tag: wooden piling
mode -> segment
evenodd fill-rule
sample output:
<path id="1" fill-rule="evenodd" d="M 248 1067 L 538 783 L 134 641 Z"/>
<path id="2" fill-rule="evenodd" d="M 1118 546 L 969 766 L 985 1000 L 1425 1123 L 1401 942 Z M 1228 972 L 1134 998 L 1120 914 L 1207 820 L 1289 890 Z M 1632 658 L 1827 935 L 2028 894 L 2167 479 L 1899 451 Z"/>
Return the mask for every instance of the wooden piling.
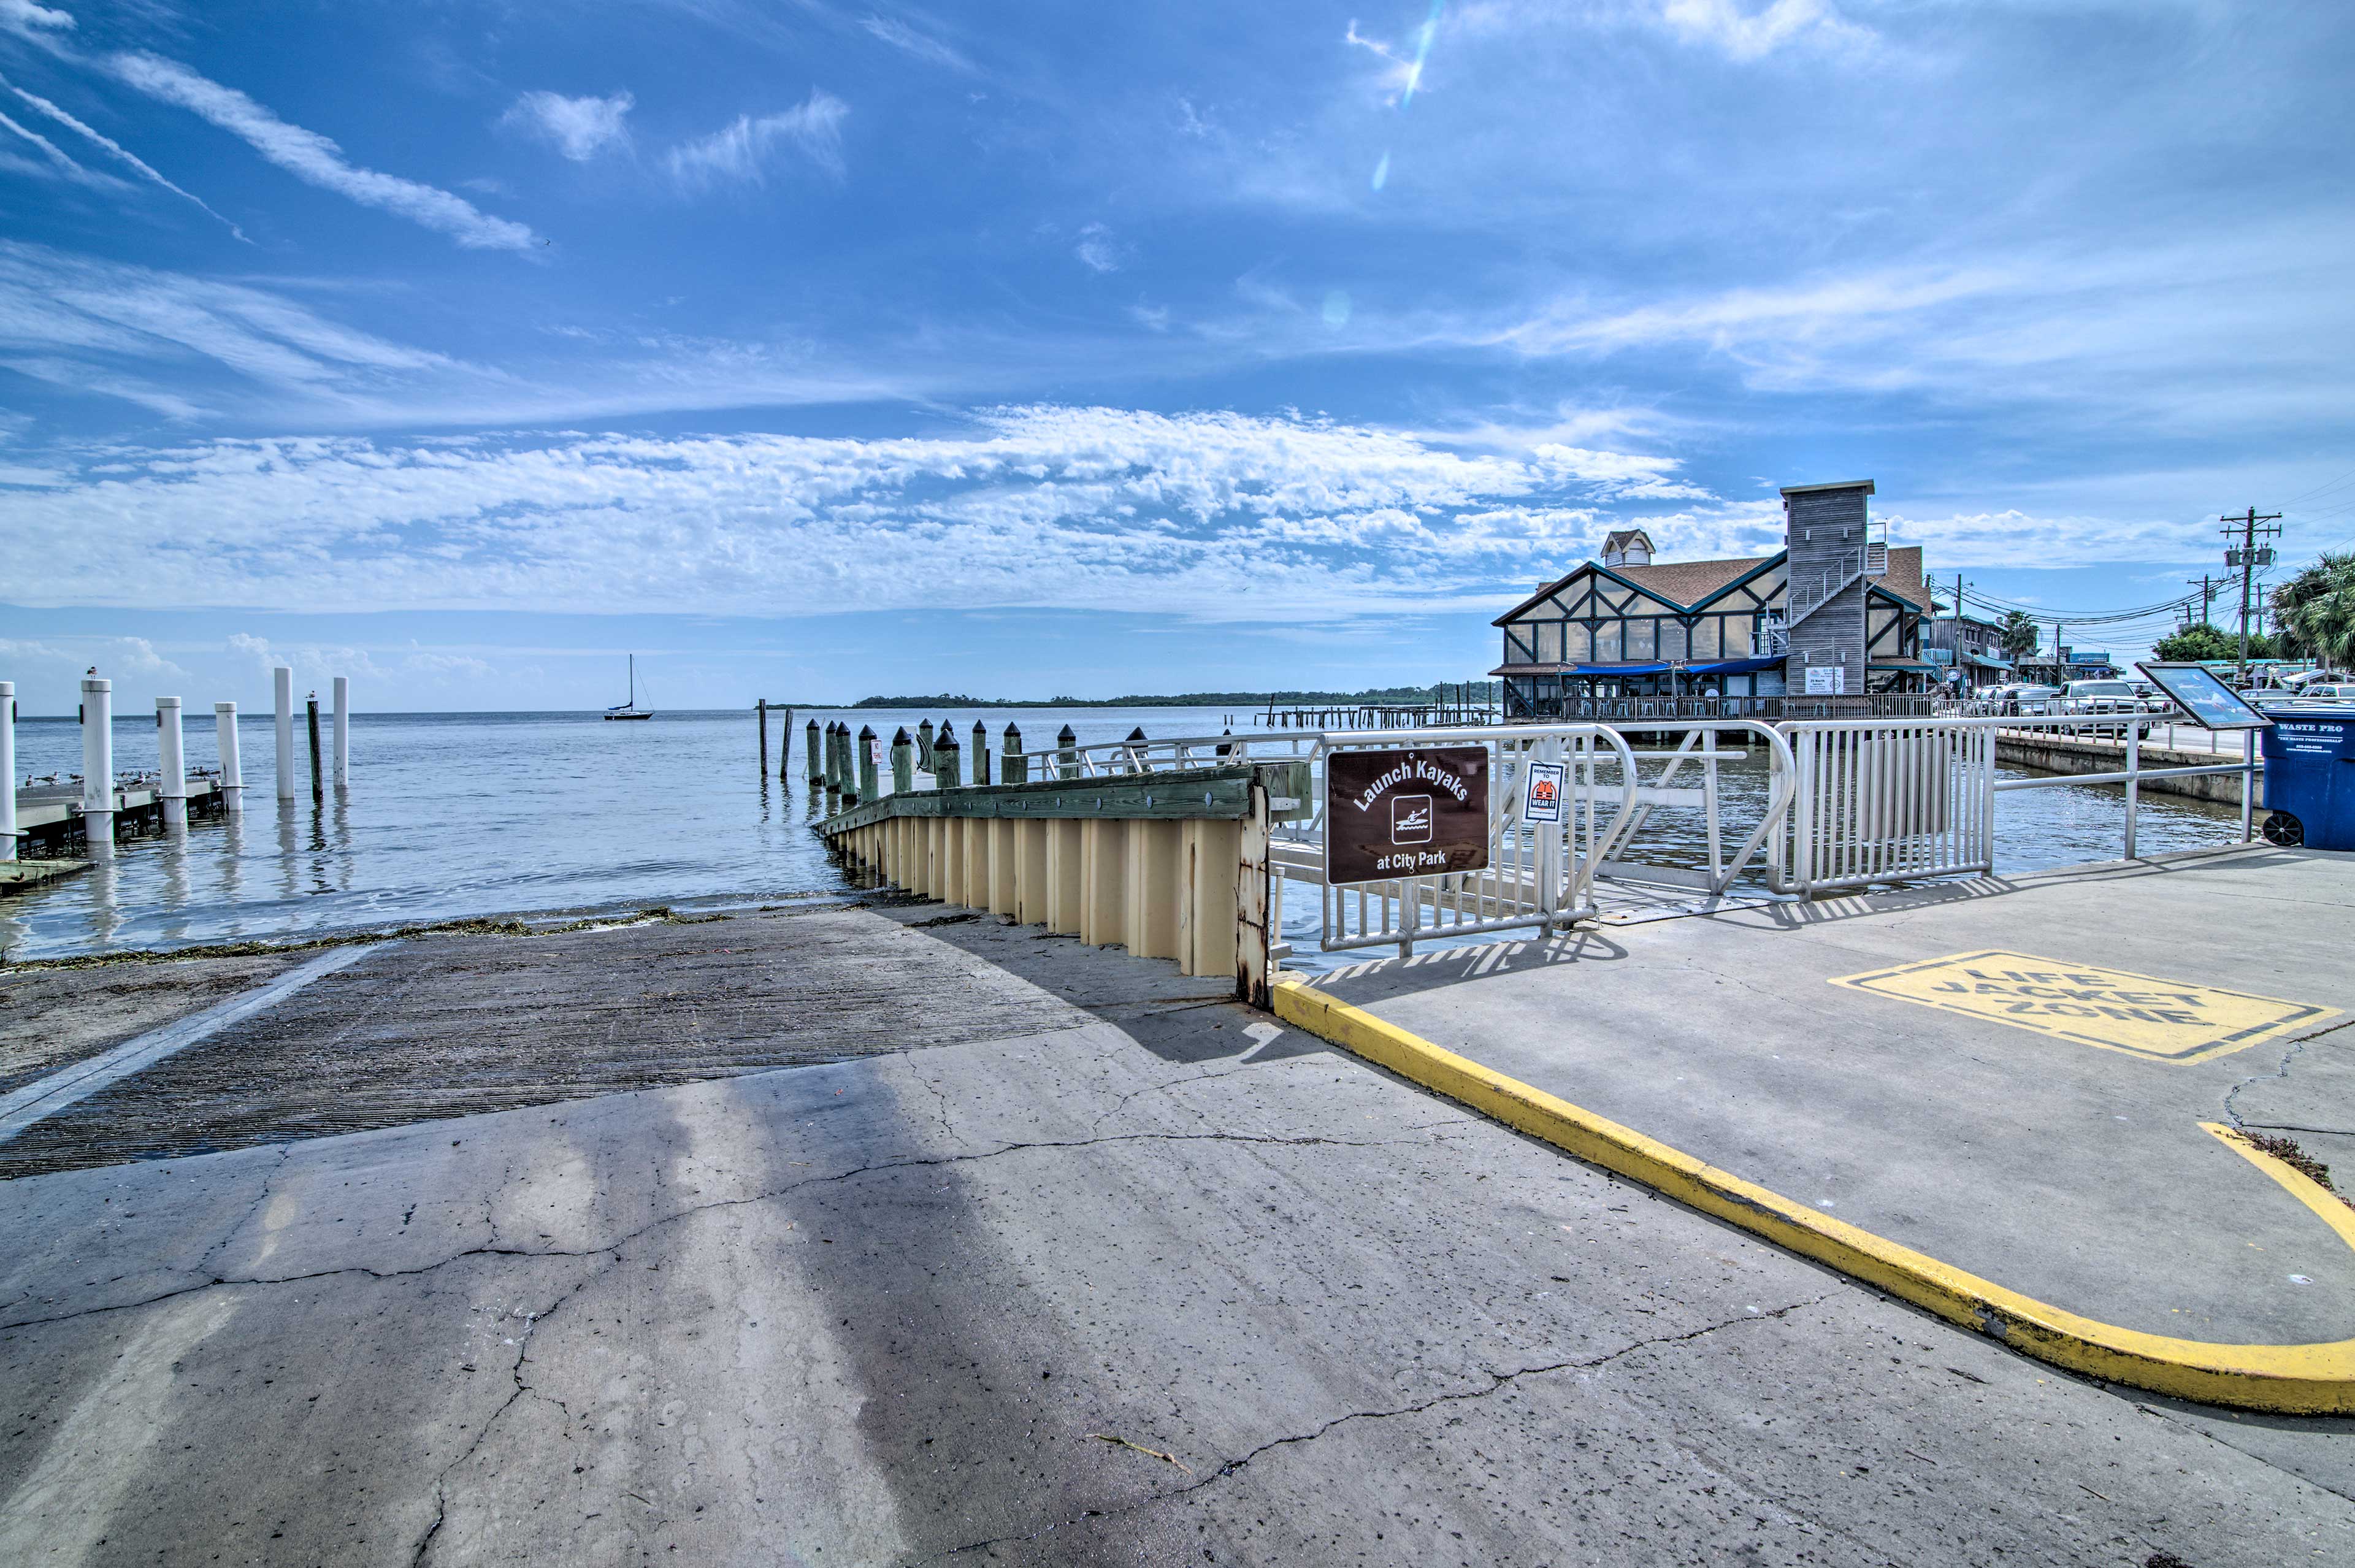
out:
<path id="1" fill-rule="evenodd" d="M 960 764 L 960 750 L 952 731 L 945 731 L 934 740 L 932 750 L 932 768 L 938 788 L 960 787 L 962 782 Z"/>
<path id="2" fill-rule="evenodd" d="M 319 720 L 319 703 L 316 692 L 313 689 L 306 699 L 307 731 L 312 788 L 314 803 L 324 798 L 324 780 L 321 759 L 322 753 Z"/>
<path id="3" fill-rule="evenodd" d="M 916 734 L 917 756 L 919 765 L 923 772 L 934 772 L 933 753 L 934 731 L 932 720 L 928 718 L 920 722 Z"/>
<path id="4" fill-rule="evenodd" d="M 769 748 L 768 704 L 765 698 L 756 699 L 756 709 L 758 726 L 760 767 L 761 776 L 766 780 Z"/>
<path id="5" fill-rule="evenodd" d="M 1027 783 L 1028 778 L 1028 759 L 1023 753 L 1021 732 L 1016 724 L 1010 722 L 1005 727 L 1001 741 L 1001 782 L 1007 784 Z"/>
<path id="6" fill-rule="evenodd" d="M 1065 780 L 1080 777 L 1079 761 L 1076 750 L 1076 735 L 1068 723 L 1061 727 L 1058 739 L 1057 772 Z"/>
<path id="7" fill-rule="evenodd" d="M 972 779 L 976 784 L 986 784 L 991 779 L 987 732 L 982 720 L 976 719 L 973 726 L 969 763 Z"/>
<path id="8" fill-rule="evenodd" d="M 908 730 L 903 726 L 897 730 L 891 745 L 890 761 L 894 793 L 907 793 L 914 788 L 915 749 Z"/>
<path id="9" fill-rule="evenodd" d="M 819 785 L 822 776 L 821 739 L 820 727 L 817 720 L 812 717 L 806 723 L 805 744 L 805 772 L 809 785 L 814 792 Z"/>
<path id="10" fill-rule="evenodd" d="M 870 801 L 878 798 L 878 767 L 875 755 L 877 737 L 871 726 L 862 726 L 856 741 L 860 800 Z"/>

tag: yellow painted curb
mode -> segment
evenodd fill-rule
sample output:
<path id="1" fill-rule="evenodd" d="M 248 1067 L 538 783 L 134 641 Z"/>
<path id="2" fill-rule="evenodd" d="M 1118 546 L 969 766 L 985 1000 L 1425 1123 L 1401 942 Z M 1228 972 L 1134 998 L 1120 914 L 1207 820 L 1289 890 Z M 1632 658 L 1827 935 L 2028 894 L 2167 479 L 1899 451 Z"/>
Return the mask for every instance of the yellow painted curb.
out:
<path id="1" fill-rule="evenodd" d="M 2277 1413 L 2355 1413 L 2355 1339 L 2303 1345 L 2237 1345 L 2179 1339 L 2105 1325 L 2023 1296 L 1740 1179 L 1647 1136 L 1491 1070 L 1286 976 L 1272 990 L 1276 1017 L 1551 1145 L 2062 1369 L 2100 1379 L 2190 1400 Z M 2355 1248 L 2355 1212 L 2327 1189 L 2220 1125 L 2201 1125 L 2264 1171 Z"/>

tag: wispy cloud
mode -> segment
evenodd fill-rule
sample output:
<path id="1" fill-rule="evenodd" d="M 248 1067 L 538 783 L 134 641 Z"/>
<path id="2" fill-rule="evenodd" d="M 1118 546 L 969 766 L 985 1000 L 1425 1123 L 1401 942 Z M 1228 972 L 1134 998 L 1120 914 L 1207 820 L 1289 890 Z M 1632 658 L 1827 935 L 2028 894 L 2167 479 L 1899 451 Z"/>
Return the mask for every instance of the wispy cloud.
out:
<path id="1" fill-rule="evenodd" d="M 71 31 L 76 26 L 71 15 L 61 10 L 43 6 L 31 0 L 0 0 L 0 28 L 27 37 L 44 37 Z"/>
<path id="2" fill-rule="evenodd" d="M 1091 222 L 1081 228 L 1079 240 L 1073 253 L 1082 264 L 1100 274 L 1118 271 L 1124 260 L 1124 248 L 1115 240 L 1107 226 L 1100 222 Z"/>
<path id="3" fill-rule="evenodd" d="M 523 93 L 497 122 L 503 127 L 520 131 L 551 144 L 567 159 L 586 163 L 608 149 L 626 150 L 632 142 L 625 118 L 635 102 L 631 93 L 624 90 L 607 96 L 569 97 L 550 91 L 535 91 Z"/>
<path id="4" fill-rule="evenodd" d="M 173 61 L 143 52 L 109 56 L 106 66 L 123 82 L 161 101 L 182 107 L 246 141 L 266 159 L 310 184 L 446 234 L 463 247 L 525 251 L 538 244 L 538 237 L 525 225 L 485 214 L 460 197 L 432 186 L 356 165 L 332 139 L 282 120 L 242 92 L 209 80 Z"/>
<path id="5" fill-rule="evenodd" d="M 840 127 L 849 110 L 843 101 L 815 88 L 807 99 L 794 109 L 759 117 L 741 115 L 719 131 L 673 148 L 666 163 L 680 184 L 694 189 L 722 184 L 763 185 L 769 169 L 781 154 L 796 155 L 838 179 L 844 173 Z"/>
<path id="6" fill-rule="evenodd" d="M 1829 0 L 1773 0 L 1764 5 L 1744 4 L 1744 0 L 1666 0 L 1659 9 L 1662 19 L 1685 40 L 1711 46 L 1738 60 L 1758 59 L 1793 43 L 1806 41 L 1850 46 L 1870 42 L 1871 32 L 1842 16 Z"/>
<path id="7" fill-rule="evenodd" d="M 240 228 L 199 198 L 168 178 L 113 139 L 101 133 L 49 100 L 10 83 L 4 83 L 11 92 L 41 113 L 72 130 L 135 171 L 151 183 L 190 202 L 222 223 L 240 240 L 248 239 Z"/>
<path id="8" fill-rule="evenodd" d="M 346 440 L 239 441 L 78 454 L 71 485 L 0 495 L 0 528 L 56 565 L 40 582 L 40 603 L 272 606 L 289 609 L 533 608 L 558 602 L 582 611 L 772 613 L 783 603 L 855 609 L 1019 607 L 1147 611 L 1216 621 L 1361 617 L 1476 604 L 1591 548 L 1614 508 L 1641 504 L 1678 466 L 1663 458 L 1551 446 L 1526 459 L 1451 453 L 1401 432 L 1307 419 L 1029 405 L 981 412 L 940 434 L 875 440 L 776 436 L 502 438 L 400 445 Z"/>
<path id="9" fill-rule="evenodd" d="M 91 173 L 46 137 L 20 123 L 4 112 L 0 112 L 0 129 L 11 133 L 39 150 L 56 174 L 79 182 L 95 181 Z"/>
<path id="10" fill-rule="evenodd" d="M 976 69 L 967 58 L 949 45 L 900 20 L 870 13 L 859 24 L 868 33 L 890 46 L 929 63 L 968 73 Z"/>

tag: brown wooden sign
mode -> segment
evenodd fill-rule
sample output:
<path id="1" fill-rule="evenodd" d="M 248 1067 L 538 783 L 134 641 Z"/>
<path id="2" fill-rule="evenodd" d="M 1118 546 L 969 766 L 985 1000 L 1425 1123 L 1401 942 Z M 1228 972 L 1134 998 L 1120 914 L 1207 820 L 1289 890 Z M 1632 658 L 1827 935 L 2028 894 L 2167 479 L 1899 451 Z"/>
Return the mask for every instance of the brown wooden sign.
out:
<path id="1" fill-rule="evenodd" d="M 1326 873 L 1328 884 L 1344 884 L 1486 869 L 1489 863 L 1489 760 L 1486 746 L 1333 752 L 1327 755 Z"/>

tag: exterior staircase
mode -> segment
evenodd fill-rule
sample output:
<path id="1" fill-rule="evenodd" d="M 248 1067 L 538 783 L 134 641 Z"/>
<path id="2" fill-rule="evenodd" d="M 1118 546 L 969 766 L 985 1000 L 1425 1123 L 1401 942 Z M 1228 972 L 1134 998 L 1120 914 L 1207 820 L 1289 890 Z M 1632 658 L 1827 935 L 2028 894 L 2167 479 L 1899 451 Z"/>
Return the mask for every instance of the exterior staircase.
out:
<path id="1" fill-rule="evenodd" d="M 1787 612 L 1783 630 L 1786 639 L 1788 632 L 1861 579 L 1883 577 L 1887 570 L 1887 544 L 1871 542 L 1861 549 L 1844 552 L 1815 572 L 1791 574 L 1786 590 Z"/>

